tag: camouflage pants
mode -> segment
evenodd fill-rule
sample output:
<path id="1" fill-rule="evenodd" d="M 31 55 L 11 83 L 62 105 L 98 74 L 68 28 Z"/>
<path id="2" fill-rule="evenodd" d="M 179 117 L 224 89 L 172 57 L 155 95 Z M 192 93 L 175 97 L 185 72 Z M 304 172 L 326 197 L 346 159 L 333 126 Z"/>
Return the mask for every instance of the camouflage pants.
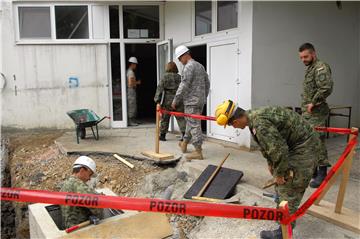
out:
<path id="1" fill-rule="evenodd" d="M 311 113 L 305 112 L 301 115 L 314 127 L 318 126 L 325 127 L 326 125 L 326 121 L 328 117 L 329 111 L 328 107 L 327 106 L 325 107 L 321 107 L 320 109 L 316 109 Z M 319 166 L 331 166 L 331 164 L 329 163 L 327 150 L 325 142 L 326 134 L 325 132 L 317 132 L 320 136 L 321 142 L 321 146 L 319 150 L 320 157 Z"/>
<path id="2" fill-rule="evenodd" d="M 170 117 L 171 119 L 171 115 L 167 114 L 162 114 L 160 128 L 160 132 L 161 134 L 165 134 L 168 132 Z M 175 117 L 179 126 L 180 130 L 182 133 L 185 132 L 186 126 L 186 122 L 184 117 L 180 117 L 176 116 Z M 183 105 L 179 106 L 177 106 L 176 111 L 180 112 L 184 112 L 184 108 Z M 173 110 L 170 105 L 162 105 L 162 108 L 171 111 Z"/>
<path id="3" fill-rule="evenodd" d="M 316 135 L 315 135 L 301 145 L 295 149 L 289 152 L 289 168 L 294 172 L 294 176 L 292 179 L 288 179 L 285 184 L 276 186 L 275 189 L 279 196 L 281 201 L 287 201 L 288 203 L 290 214 L 293 214 L 298 208 L 300 204 L 306 189 L 308 186 L 312 177 L 315 168 L 318 163 L 319 159 L 319 155 L 317 153 L 320 146 L 320 141 Z M 294 229 L 296 223 L 294 221 L 292 225 Z"/>
<path id="4" fill-rule="evenodd" d="M 136 118 L 137 112 L 137 100 L 136 89 L 127 87 L 127 103 L 128 119 L 132 119 Z"/>
<path id="5" fill-rule="evenodd" d="M 191 141 L 195 148 L 199 148 L 201 147 L 203 142 L 203 138 L 201 126 L 201 120 L 194 119 L 189 117 L 186 117 L 186 127 L 184 139 L 186 143 Z M 185 113 L 192 114 L 198 114 L 198 115 L 202 114 L 203 106 L 204 105 L 198 106 L 192 106 L 186 105 L 185 108 Z"/>

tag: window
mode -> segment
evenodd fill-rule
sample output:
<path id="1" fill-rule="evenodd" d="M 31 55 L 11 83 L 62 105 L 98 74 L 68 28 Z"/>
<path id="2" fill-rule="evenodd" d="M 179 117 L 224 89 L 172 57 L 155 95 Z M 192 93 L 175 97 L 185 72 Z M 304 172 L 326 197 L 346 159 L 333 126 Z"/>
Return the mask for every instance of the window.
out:
<path id="1" fill-rule="evenodd" d="M 93 5 L 92 8 L 92 35 L 93 39 L 104 39 L 105 33 L 105 20 L 104 18 L 106 9 L 105 6 L 99 5 Z"/>
<path id="2" fill-rule="evenodd" d="M 19 23 L 19 33 L 20 39 L 32 38 L 51 39 L 51 28 L 50 11 L 50 7 L 18 7 Z"/>
<path id="3" fill-rule="evenodd" d="M 217 31 L 227 30 L 228 29 L 235 28 L 237 27 L 238 9 L 238 2 L 236 1 L 218 1 L 217 4 Z"/>
<path id="4" fill-rule="evenodd" d="M 119 7 L 115 5 L 113 6 L 109 6 L 109 14 L 110 32 L 110 38 L 120 38 L 119 29 Z"/>
<path id="5" fill-rule="evenodd" d="M 159 6 L 124 6 L 123 8 L 124 38 L 130 38 L 134 39 L 139 38 L 155 38 L 155 39 L 159 38 Z"/>
<path id="6" fill-rule="evenodd" d="M 88 39 L 89 37 L 88 11 L 88 6 L 55 6 L 55 10 L 56 32 L 56 39 Z"/>
<path id="7" fill-rule="evenodd" d="M 195 4 L 195 34 L 196 36 L 208 33 L 211 33 L 212 29 L 212 2 L 210 1 L 196 1 Z"/>

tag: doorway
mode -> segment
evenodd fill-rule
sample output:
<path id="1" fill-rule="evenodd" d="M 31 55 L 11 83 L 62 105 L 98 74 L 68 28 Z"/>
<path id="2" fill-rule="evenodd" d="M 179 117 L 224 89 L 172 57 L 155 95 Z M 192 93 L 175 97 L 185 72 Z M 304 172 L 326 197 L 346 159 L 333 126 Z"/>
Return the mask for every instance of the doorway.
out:
<path id="1" fill-rule="evenodd" d="M 206 44 L 202 45 L 192 46 L 189 47 L 191 54 L 194 59 L 195 60 L 203 65 L 206 71 L 207 71 L 207 48 Z M 201 123 L 202 132 L 206 134 L 207 132 L 207 122 L 204 120 L 202 120 Z M 206 103 L 203 109 L 202 115 L 207 115 L 207 105 Z"/>
<path id="2" fill-rule="evenodd" d="M 209 100 L 210 104 L 209 109 L 211 112 L 215 112 L 217 106 L 225 100 L 227 99 L 231 99 L 238 103 L 238 90 L 239 86 L 238 71 L 238 55 L 237 51 L 238 47 L 238 43 L 236 39 L 232 39 L 208 44 L 208 54 L 209 63 L 208 65 L 209 69 L 208 71 L 211 76 L 212 90 L 209 95 Z M 237 140 L 237 130 L 232 127 L 223 128 L 218 126 L 215 122 L 211 121 L 208 125 L 208 135 L 218 139 L 234 142 Z"/>
<path id="3" fill-rule="evenodd" d="M 137 80 L 141 80 L 141 84 L 136 88 L 137 94 L 137 121 L 142 124 L 155 123 L 155 104 L 153 99 L 156 91 L 157 85 L 157 73 L 156 44 L 125 43 L 125 50 L 126 68 L 128 68 L 128 59 L 133 56 L 137 58 L 138 62 L 137 68 L 135 72 L 136 78 Z"/>

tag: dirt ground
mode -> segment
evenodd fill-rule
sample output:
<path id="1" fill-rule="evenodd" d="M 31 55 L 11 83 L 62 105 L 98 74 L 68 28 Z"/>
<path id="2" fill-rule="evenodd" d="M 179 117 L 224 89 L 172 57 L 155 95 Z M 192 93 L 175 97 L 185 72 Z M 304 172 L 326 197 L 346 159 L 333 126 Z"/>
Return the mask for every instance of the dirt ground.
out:
<path id="1" fill-rule="evenodd" d="M 9 159 L 11 172 L 11 186 L 20 188 L 44 190 L 59 191 L 64 180 L 71 175 L 71 166 L 74 161 L 79 155 L 75 155 L 67 156 L 62 154 L 54 143 L 54 140 L 62 135 L 65 131 L 57 131 L 48 130 L 44 131 L 31 131 L 3 132 L 3 136 L 10 139 Z M 112 156 L 96 155 L 91 155 L 97 165 L 97 170 L 99 175 L 97 185 L 98 188 L 107 187 L 113 190 L 117 195 L 130 196 L 139 185 L 147 174 L 160 170 L 160 168 L 145 162 L 128 159 L 135 166 L 132 170 Z M 23 203 L 15 203 L 17 238 L 29 238 L 29 230 L 28 221 L 27 204 Z"/>

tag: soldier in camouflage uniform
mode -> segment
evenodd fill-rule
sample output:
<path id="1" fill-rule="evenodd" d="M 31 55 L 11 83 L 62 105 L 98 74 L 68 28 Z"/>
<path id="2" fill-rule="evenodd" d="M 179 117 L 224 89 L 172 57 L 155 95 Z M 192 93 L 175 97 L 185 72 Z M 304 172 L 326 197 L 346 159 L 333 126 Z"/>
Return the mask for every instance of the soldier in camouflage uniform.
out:
<path id="1" fill-rule="evenodd" d="M 305 75 L 305 79 L 303 83 L 302 104 L 302 115 L 313 127 L 320 126 L 325 126 L 329 113 L 329 108 L 326 99 L 332 92 L 333 86 L 333 82 L 331 76 L 331 70 L 329 65 L 317 59 L 316 53 L 313 45 L 309 43 L 304 43 L 299 49 L 300 58 L 307 68 Z M 320 159 L 318 167 L 314 174 L 314 180 L 310 183 L 310 187 L 316 188 L 320 186 L 327 174 L 327 167 L 330 166 L 328 159 L 327 151 L 325 143 L 325 133 L 320 133 L 321 140 L 322 144 L 320 150 Z"/>
<path id="2" fill-rule="evenodd" d="M 170 111 L 172 110 L 171 105 L 174 98 L 177 90 L 181 81 L 181 77 L 178 73 L 178 68 L 174 62 L 169 62 L 166 67 L 166 72 L 160 81 L 155 94 L 154 100 L 156 104 L 160 104 L 162 108 Z M 160 136 L 159 140 L 166 141 L 166 133 L 168 132 L 170 117 L 172 117 L 168 114 L 163 114 L 161 119 Z M 179 126 L 181 133 L 183 138 L 185 133 L 186 123 L 184 117 L 175 116 Z M 176 110 L 179 112 L 184 112 L 184 107 L 182 103 L 178 103 Z"/>
<path id="3" fill-rule="evenodd" d="M 294 213 L 300 204 L 301 200 L 310 181 L 315 168 L 318 163 L 319 157 L 317 152 L 321 144 L 318 133 L 313 130 L 312 126 L 308 123 L 298 114 L 288 109 L 280 107 L 266 107 L 247 111 L 237 107 L 229 116 L 227 123 L 235 128 L 239 128 L 244 129 L 247 125 L 254 139 L 259 145 L 263 155 L 267 160 L 270 173 L 273 175 L 277 182 L 276 191 L 280 197 L 280 201 L 288 201 L 290 213 Z M 273 231 L 262 231 L 260 235 L 263 238 L 282 238 L 281 227 Z M 293 178 L 289 177 L 290 170 L 293 171 Z M 295 221 L 291 226 L 295 227 Z"/>
<path id="4" fill-rule="evenodd" d="M 175 51 L 176 56 L 184 66 L 181 83 L 180 84 L 172 104 L 172 108 L 175 109 L 183 100 L 185 111 L 185 113 L 201 115 L 210 89 L 210 82 L 207 73 L 202 65 L 191 57 L 189 50 L 186 46 L 178 46 Z M 202 150 L 203 138 L 201 126 L 201 122 L 202 121 L 188 117 L 186 119 L 186 127 L 184 139 L 179 145 L 183 153 L 187 152 L 187 146 L 191 139 L 195 149 L 195 151 L 185 157 L 189 160 L 196 159 L 202 160 L 203 158 Z"/>
<path id="5" fill-rule="evenodd" d="M 130 57 L 129 60 L 129 67 L 126 74 L 127 78 L 127 104 L 128 114 L 129 126 L 136 126 L 139 124 L 135 121 L 137 114 L 137 95 L 136 91 L 137 85 L 141 85 L 141 81 L 137 80 L 136 81 L 135 71 L 137 67 L 138 62 L 136 58 L 134 57 Z"/>
<path id="6" fill-rule="evenodd" d="M 65 181 L 61 189 L 62 192 L 68 192 L 90 194 L 98 194 L 95 190 L 89 187 L 86 183 L 90 179 L 92 175 L 96 173 L 96 166 L 94 161 L 90 158 L 86 156 L 81 156 L 73 163 L 73 172 L 72 176 Z M 61 209 L 63 221 L 63 225 L 68 228 L 88 220 L 90 216 L 95 215 L 101 220 L 103 216 L 103 209 L 91 208 L 82 207 L 66 206 L 61 206 Z"/>

